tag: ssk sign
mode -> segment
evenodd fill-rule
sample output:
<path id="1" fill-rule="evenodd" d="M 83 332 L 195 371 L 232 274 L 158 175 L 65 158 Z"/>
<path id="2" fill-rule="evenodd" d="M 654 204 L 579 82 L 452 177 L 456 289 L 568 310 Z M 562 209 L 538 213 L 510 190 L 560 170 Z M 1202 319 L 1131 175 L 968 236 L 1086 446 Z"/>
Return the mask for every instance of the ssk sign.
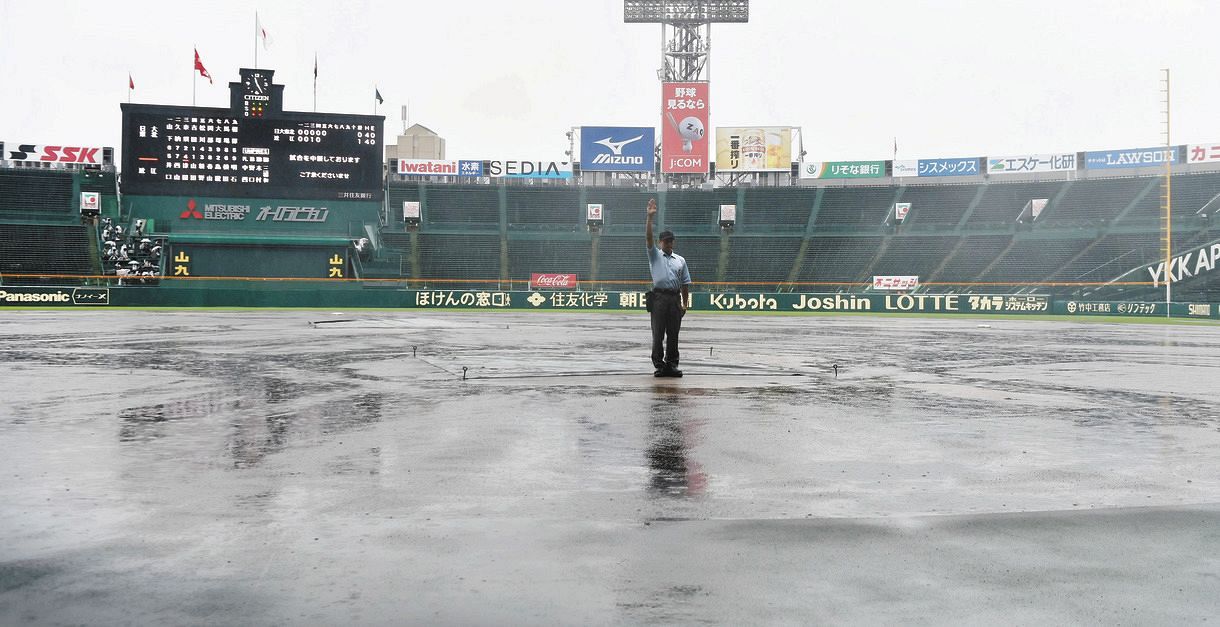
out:
<path id="1" fill-rule="evenodd" d="M 17 146 L 16 150 L 9 148 L 5 157 L 9 161 L 28 161 L 58 163 L 85 164 L 102 165 L 103 155 L 103 148 L 91 147 L 44 145 L 27 145 L 23 144 Z"/>
<path id="2" fill-rule="evenodd" d="M 577 275 L 573 274 L 554 274 L 535 273 L 531 274 L 530 289 L 575 289 L 577 286 Z"/>

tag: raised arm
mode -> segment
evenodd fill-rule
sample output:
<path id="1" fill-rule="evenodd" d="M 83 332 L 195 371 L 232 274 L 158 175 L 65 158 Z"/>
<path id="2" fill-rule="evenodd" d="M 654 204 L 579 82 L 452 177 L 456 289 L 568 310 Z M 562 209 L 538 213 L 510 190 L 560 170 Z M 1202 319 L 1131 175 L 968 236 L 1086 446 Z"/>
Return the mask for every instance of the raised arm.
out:
<path id="1" fill-rule="evenodd" d="M 655 198 L 649 200 L 647 208 L 646 227 L 646 240 L 648 249 L 652 249 L 654 245 L 653 224 L 654 216 L 657 214 L 657 206 Z"/>

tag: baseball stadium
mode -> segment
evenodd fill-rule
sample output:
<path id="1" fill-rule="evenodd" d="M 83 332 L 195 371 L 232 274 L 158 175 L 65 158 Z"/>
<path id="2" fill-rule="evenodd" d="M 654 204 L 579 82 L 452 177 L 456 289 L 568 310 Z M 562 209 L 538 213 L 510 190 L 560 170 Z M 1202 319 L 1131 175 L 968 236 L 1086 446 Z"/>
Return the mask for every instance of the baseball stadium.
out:
<path id="1" fill-rule="evenodd" d="M 811 161 L 799 126 L 716 127 L 707 63 L 713 23 L 749 29 L 748 0 L 624 0 L 623 22 L 663 31 L 657 119 L 637 126 L 571 126 L 566 160 L 447 159 L 442 137 L 420 124 L 387 142 L 385 116 L 292 110 L 272 68 L 239 68 L 225 108 L 122 102 L 120 147 L 0 142 L 0 434 L 8 461 L 0 488 L 0 624 L 857 624 L 1202 623 L 1219 616 L 1220 403 L 1211 388 L 1220 370 L 1220 141 L 1170 143 L 1167 70 L 1164 145 L 1038 154 Z M 672 231 L 693 280 L 681 337 L 683 378 L 655 378 L 648 357 L 648 202 L 656 200 L 655 229 Z"/>

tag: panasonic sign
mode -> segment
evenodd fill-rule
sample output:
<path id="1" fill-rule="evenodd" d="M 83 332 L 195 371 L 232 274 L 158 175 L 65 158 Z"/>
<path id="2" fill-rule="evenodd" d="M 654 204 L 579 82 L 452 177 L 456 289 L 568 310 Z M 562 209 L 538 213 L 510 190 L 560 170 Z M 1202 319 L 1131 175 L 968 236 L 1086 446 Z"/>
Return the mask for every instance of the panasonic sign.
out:
<path id="1" fill-rule="evenodd" d="M 581 167 L 582 171 L 619 171 L 652 172 L 655 167 L 655 130 L 650 127 L 616 127 L 582 126 L 580 130 L 581 136 L 580 149 Z"/>

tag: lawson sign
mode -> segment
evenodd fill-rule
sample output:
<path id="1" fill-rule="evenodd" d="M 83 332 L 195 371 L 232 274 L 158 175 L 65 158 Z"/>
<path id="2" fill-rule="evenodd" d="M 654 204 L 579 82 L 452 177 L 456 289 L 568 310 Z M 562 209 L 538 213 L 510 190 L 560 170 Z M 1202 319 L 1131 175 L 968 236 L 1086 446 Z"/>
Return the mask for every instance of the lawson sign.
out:
<path id="1" fill-rule="evenodd" d="M 1171 147 L 1162 146 L 1158 147 L 1086 152 L 1084 161 L 1086 169 L 1108 169 L 1162 166 L 1168 163 L 1179 163 L 1179 146 Z"/>
<path id="2" fill-rule="evenodd" d="M 655 142 L 654 129 L 650 127 L 619 127 L 581 126 L 581 171 L 623 171 L 652 172 L 655 166 Z"/>

